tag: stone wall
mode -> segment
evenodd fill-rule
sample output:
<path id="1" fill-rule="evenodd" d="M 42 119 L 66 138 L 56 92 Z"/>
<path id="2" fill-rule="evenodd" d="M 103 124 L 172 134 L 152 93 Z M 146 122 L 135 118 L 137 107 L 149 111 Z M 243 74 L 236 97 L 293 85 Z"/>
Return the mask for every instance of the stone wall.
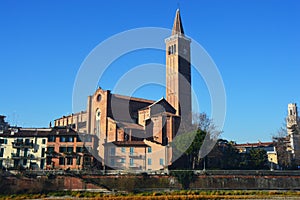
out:
<path id="1" fill-rule="evenodd" d="M 12 194 L 19 193 L 37 193 L 64 190 L 85 190 L 110 191 L 124 191 L 126 192 L 141 191 L 177 190 L 182 189 L 181 185 L 175 177 L 164 175 L 148 175 L 146 174 L 140 175 L 78 175 L 74 174 L 53 176 L 37 176 L 27 177 L 19 175 L 4 175 L 0 176 L 0 193 Z M 194 180 L 190 185 L 190 189 L 216 190 L 225 190 L 227 189 L 236 190 L 300 190 L 300 174 L 298 171 L 292 172 L 282 172 L 282 173 L 267 171 L 241 171 L 241 173 L 229 171 L 221 171 L 217 172 L 207 172 L 196 175 Z"/>

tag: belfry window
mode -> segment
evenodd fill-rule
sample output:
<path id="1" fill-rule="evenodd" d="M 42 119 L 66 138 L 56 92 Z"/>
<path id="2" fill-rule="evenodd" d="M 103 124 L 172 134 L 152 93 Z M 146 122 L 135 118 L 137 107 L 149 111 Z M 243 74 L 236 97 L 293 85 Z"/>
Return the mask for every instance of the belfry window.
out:
<path id="1" fill-rule="evenodd" d="M 176 52 L 176 44 L 172 45 L 171 44 L 168 48 L 168 55 L 175 54 Z"/>

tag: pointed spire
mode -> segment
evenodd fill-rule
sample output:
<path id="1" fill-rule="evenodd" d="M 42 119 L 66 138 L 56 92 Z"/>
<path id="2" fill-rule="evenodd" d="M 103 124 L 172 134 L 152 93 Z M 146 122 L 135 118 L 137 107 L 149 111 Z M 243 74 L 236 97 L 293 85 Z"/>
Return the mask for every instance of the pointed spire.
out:
<path id="1" fill-rule="evenodd" d="M 178 8 L 176 11 L 176 14 L 174 22 L 172 31 L 172 35 L 176 35 L 176 34 L 180 35 L 184 35 L 184 32 L 181 20 L 180 14 L 180 10 Z"/>

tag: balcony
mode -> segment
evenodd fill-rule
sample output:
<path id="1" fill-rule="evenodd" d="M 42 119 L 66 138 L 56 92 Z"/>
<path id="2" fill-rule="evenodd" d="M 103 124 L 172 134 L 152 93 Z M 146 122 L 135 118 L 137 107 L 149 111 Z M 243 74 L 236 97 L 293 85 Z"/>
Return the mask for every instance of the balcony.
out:
<path id="1" fill-rule="evenodd" d="M 22 156 L 18 153 L 11 153 L 11 157 L 14 159 L 20 159 L 21 157 Z"/>
<path id="2" fill-rule="evenodd" d="M 136 163 L 129 165 L 129 169 L 133 169 L 138 170 L 139 169 L 143 169 L 143 166 L 138 164 L 134 164 Z"/>
<path id="3" fill-rule="evenodd" d="M 124 158 L 127 156 L 124 154 L 110 154 L 107 156 L 111 157 L 118 158 Z"/>
<path id="4" fill-rule="evenodd" d="M 34 146 L 34 144 L 32 143 L 16 142 L 12 142 L 13 146 L 13 148 L 33 148 Z"/>
<path id="5" fill-rule="evenodd" d="M 131 158 L 138 159 L 145 159 L 145 156 L 137 153 L 130 153 L 129 157 Z"/>
<path id="6" fill-rule="evenodd" d="M 39 160 L 41 158 L 34 156 L 36 155 L 30 154 L 27 156 L 27 159 L 34 160 Z"/>

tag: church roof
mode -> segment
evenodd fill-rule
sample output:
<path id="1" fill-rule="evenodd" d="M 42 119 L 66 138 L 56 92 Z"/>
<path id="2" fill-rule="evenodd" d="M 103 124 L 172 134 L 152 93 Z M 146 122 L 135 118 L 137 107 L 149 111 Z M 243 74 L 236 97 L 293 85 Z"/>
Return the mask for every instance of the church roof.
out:
<path id="1" fill-rule="evenodd" d="M 178 9 L 177 9 L 175 18 L 172 31 L 172 35 L 176 35 L 176 34 L 180 35 L 184 35 L 184 31 L 183 28 L 180 14 L 180 10 Z"/>
<path id="2" fill-rule="evenodd" d="M 140 141 L 115 141 L 113 142 L 107 143 L 104 145 L 109 145 L 113 144 L 119 147 L 148 147 L 150 146 L 144 143 L 146 142 Z"/>
<path id="3" fill-rule="evenodd" d="M 139 130 L 143 131 L 144 129 L 144 127 L 140 125 L 135 123 L 125 122 L 116 121 L 116 122 L 118 126 L 118 127 L 122 128 L 126 128 L 131 129 Z"/>
<path id="4" fill-rule="evenodd" d="M 112 94 L 112 97 L 119 98 L 119 99 L 123 99 L 133 101 L 147 103 L 151 104 L 152 103 L 156 101 L 140 98 L 128 96 L 117 94 Z"/>
<path id="5" fill-rule="evenodd" d="M 155 113 L 160 113 L 164 112 L 173 113 L 173 115 L 176 111 L 170 103 L 163 97 L 162 98 L 153 103 L 146 107 L 139 110 L 143 110 L 147 109 L 152 108 L 155 110 Z M 160 106 L 155 106 L 157 105 L 162 105 Z"/>

